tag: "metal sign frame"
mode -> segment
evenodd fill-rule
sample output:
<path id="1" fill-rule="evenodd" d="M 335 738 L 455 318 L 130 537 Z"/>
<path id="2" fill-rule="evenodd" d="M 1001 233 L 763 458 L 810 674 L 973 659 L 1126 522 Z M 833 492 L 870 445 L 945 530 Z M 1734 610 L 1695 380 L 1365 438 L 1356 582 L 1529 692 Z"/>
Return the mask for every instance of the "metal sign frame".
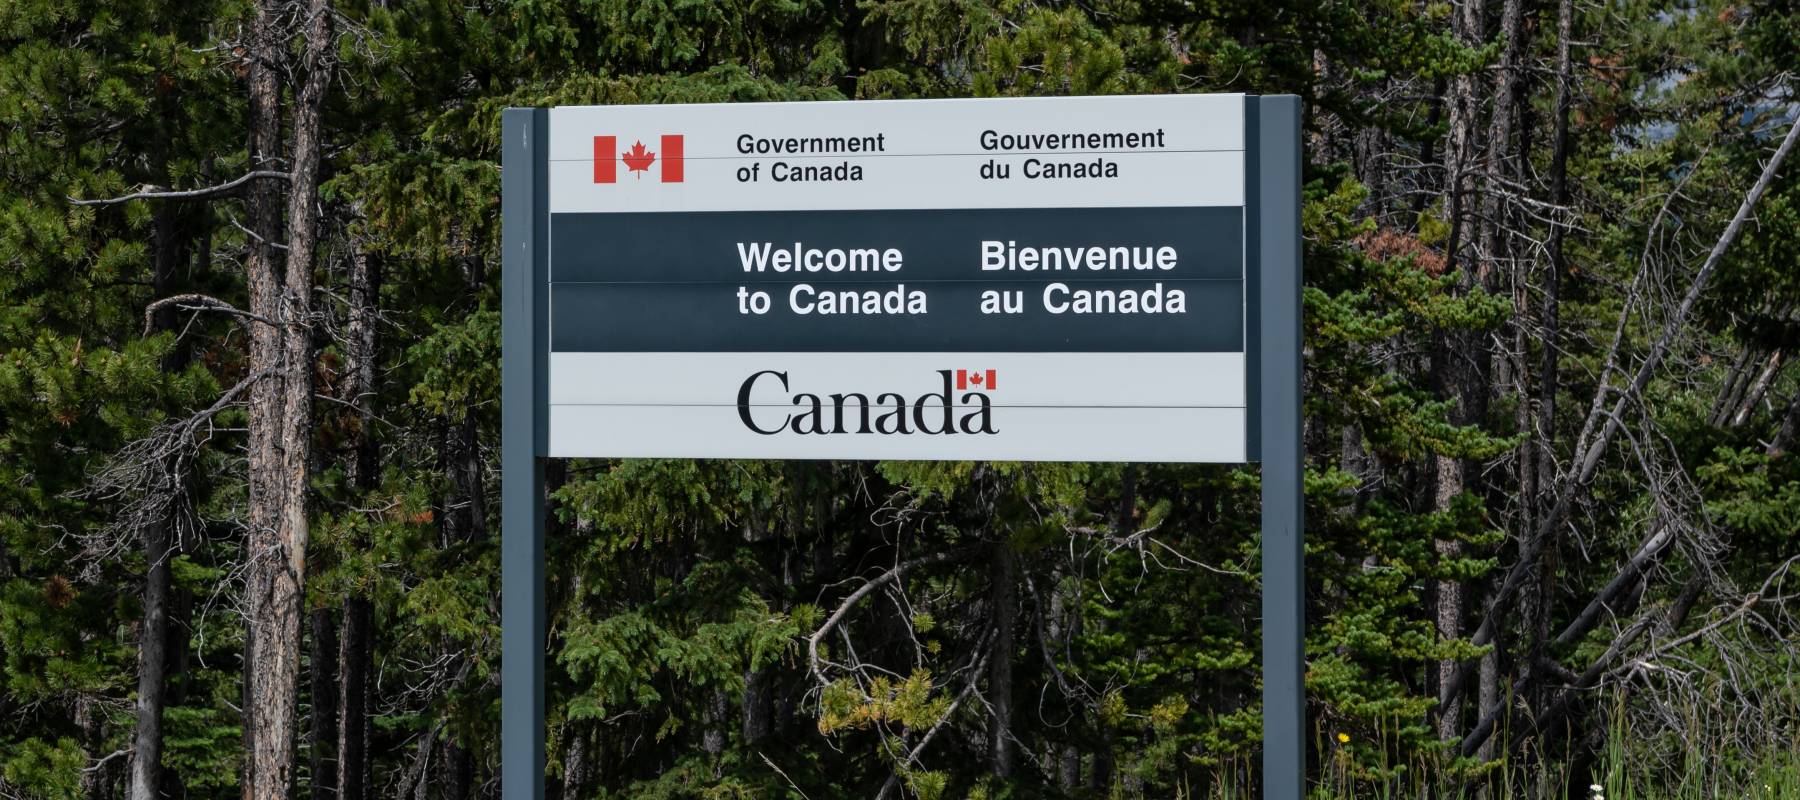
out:
<path id="1" fill-rule="evenodd" d="M 1262 462 L 1263 796 L 1277 800 L 1301 800 L 1305 788 L 1304 573 L 1301 414 L 1301 104 L 1296 96 L 1247 96 L 1246 101 L 1246 297 L 1256 299 L 1245 310 L 1250 347 L 1248 384 L 1260 401 L 1249 406 L 1249 460 Z M 502 114 L 502 355 L 502 371 L 502 795 L 505 800 L 541 800 L 544 796 L 546 623 L 544 541 L 547 501 L 544 495 L 544 467 L 548 452 L 549 260 L 549 112 L 541 108 L 510 108 Z"/>

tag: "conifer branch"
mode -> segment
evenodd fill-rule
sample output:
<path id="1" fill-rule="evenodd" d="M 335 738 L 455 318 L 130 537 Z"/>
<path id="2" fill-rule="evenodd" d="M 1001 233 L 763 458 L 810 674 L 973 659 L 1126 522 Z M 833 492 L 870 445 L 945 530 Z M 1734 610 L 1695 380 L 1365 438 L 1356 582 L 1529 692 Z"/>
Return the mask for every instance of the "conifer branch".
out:
<path id="1" fill-rule="evenodd" d="M 973 694 L 993 652 L 991 635 L 983 635 L 978 657 L 973 663 L 963 687 L 953 699 L 938 719 L 927 730 L 921 738 L 908 752 L 904 761 L 896 771 L 890 774 L 877 795 L 877 800 L 886 800 L 898 786 L 904 772 L 910 770 L 916 764 L 926 748 L 951 719 L 967 699 Z"/>

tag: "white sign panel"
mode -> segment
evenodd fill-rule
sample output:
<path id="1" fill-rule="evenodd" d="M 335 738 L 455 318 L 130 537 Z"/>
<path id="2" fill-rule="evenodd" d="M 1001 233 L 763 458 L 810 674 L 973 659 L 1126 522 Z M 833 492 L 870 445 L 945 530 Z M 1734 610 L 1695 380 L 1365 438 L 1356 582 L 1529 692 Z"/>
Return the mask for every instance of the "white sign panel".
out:
<path id="1" fill-rule="evenodd" d="M 1245 98 L 1234 94 L 1164 96 L 556 108 L 549 113 L 549 456 L 1054 460 L 1245 461 L 1248 451 Z"/>

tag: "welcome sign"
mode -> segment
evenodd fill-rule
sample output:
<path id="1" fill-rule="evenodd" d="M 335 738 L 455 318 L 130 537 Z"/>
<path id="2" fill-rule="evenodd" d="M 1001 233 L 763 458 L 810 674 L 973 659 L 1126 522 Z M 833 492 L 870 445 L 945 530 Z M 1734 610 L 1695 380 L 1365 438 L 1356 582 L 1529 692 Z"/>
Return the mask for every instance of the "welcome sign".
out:
<path id="1" fill-rule="evenodd" d="M 1193 461 L 1242 462 L 1252 457 L 1253 358 L 1246 308 L 1254 303 L 1245 247 L 1256 221 L 1247 211 L 1247 97 L 1236 95 L 1165 96 L 554 108 L 548 112 L 548 447 L 550 456 Z"/>
<path id="2" fill-rule="evenodd" d="M 1261 462 L 1263 797 L 1301 800 L 1305 773 L 1300 276 L 1301 105 L 1296 97 L 1173 96 L 508 109 L 503 122 L 502 605 L 502 795 L 509 800 L 542 800 L 545 774 L 545 463 L 556 457 L 630 457 Z"/>

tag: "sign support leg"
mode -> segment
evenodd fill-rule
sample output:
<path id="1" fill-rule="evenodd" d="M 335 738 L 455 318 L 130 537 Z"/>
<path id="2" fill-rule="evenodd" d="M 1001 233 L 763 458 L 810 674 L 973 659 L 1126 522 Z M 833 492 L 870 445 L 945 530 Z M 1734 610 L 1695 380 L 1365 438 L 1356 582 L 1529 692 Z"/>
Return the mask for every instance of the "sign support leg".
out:
<path id="1" fill-rule="evenodd" d="M 1271 800 L 1300 800 L 1305 795 L 1304 590 L 1304 552 L 1302 530 L 1301 356 L 1300 103 L 1296 96 L 1270 96 L 1255 99 L 1261 140 L 1257 149 L 1256 192 L 1261 204 L 1258 237 L 1263 262 L 1260 297 L 1262 498 L 1263 636 L 1263 796 Z"/>
<path id="2" fill-rule="evenodd" d="M 544 662 L 545 642 L 543 461 L 539 444 L 542 372 L 536 355 L 543 321 L 538 318 L 538 274 L 543 260 L 541 231 L 546 114 L 536 109 L 506 109 L 503 116 L 502 191 L 502 508 L 502 727 L 501 764 L 503 800 L 542 800 L 544 794 L 545 732 Z"/>

